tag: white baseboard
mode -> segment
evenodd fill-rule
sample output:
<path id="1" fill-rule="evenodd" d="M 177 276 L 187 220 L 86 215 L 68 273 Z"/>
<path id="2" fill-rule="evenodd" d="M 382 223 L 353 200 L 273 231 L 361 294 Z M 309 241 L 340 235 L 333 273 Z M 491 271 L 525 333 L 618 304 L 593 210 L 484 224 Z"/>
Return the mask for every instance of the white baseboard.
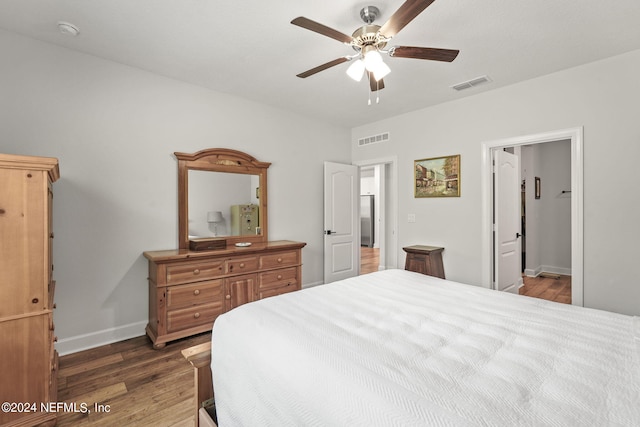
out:
<path id="1" fill-rule="evenodd" d="M 303 289 L 311 288 L 316 286 L 324 284 L 323 280 L 318 282 L 308 283 L 303 285 L 302 288 Z"/>
<path id="2" fill-rule="evenodd" d="M 144 335 L 147 321 L 142 321 L 131 324 L 100 331 L 59 340 L 55 346 L 61 356 L 124 340 Z"/>
<path id="3" fill-rule="evenodd" d="M 572 272 L 571 268 L 555 267 L 556 266 L 543 265 L 542 267 L 542 271 L 545 272 L 555 274 L 566 275 L 571 276 Z"/>
<path id="4" fill-rule="evenodd" d="M 543 272 L 555 274 L 566 275 L 571 276 L 572 272 L 571 268 L 567 268 L 551 266 L 547 265 L 541 265 L 533 269 L 525 269 L 524 274 L 528 277 L 536 277 Z"/>
<path id="5" fill-rule="evenodd" d="M 525 276 L 530 277 L 537 277 L 542 271 L 540 266 L 535 269 L 525 269 L 524 272 Z"/>

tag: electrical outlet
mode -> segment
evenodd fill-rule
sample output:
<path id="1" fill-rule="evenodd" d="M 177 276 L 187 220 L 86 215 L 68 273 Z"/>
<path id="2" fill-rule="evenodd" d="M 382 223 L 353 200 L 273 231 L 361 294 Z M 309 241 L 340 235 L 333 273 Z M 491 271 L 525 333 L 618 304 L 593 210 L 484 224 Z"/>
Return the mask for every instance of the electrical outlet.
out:
<path id="1" fill-rule="evenodd" d="M 416 215 L 414 214 L 408 214 L 408 222 L 411 223 L 415 223 L 416 221 Z"/>

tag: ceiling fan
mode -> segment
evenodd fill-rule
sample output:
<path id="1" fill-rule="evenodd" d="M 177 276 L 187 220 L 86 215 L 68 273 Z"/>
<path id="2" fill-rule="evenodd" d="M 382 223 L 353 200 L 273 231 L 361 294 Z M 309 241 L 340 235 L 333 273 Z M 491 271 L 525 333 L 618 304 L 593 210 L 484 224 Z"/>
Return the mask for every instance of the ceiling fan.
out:
<path id="1" fill-rule="evenodd" d="M 360 81 L 365 72 L 368 76 L 371 91 L 376 91 L 384 88 L 383 77 L 391 71 L 382 59 L 381 53 L 387 54 L 391 57 L 408 58 L 452 62 L 457 56 L 460 50 L 404 46 L 396 46 L 383 50 L 389 41 L 410 22 L 436 0 L 408 0 L 381 26 L 372 24 L 379 15 L 379 10 L 374 6 L 367 6 L 360 11 L 360 15 L 365 24 L 356 30 L 351 36 L 304 17 L 294 18 L 291 23 L 298 26 L 334 39 L 352 47 L 357 53 L 341 57 L 296 75 L 301 78 L 305 78 L 332 67 L 349 61 L 356 60 L 347 70 L 347 74 L 355 80 Z"/>

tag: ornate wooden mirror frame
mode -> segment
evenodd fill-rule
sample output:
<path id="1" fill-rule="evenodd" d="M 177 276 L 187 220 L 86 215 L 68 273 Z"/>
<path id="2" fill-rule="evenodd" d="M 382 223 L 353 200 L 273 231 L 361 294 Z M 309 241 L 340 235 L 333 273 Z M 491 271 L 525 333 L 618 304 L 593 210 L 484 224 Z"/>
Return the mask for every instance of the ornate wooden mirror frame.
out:
<path id="1" fill-rule="evenodd" d="M 188 171 L 194 170 L 255 175 L 259 176 L 258 199 L 258 207 L 259 222 L 261 233 L 253 235 L 227 236 L 216 238 L 210 240 L 226 240 L 226 244 L 229 245 L 241 242 L 264 243 L 268 241 L 267 183 L 267 170 L 271 163 L 261 162 L 246 153 L 230 149 L 218 148 L 212 148 L 199 151 L 192 154 L 176 152 L 174 154 L 178 161 L 178 231 L 179 249 L 189 249 L 189 176 Z"/>

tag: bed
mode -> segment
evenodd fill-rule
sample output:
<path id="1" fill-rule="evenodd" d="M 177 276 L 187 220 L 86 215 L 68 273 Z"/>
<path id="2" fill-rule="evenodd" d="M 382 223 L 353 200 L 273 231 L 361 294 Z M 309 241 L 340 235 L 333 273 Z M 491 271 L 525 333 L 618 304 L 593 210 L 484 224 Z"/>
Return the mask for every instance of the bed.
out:
<path id="1" fill-rule="evenodd" d="M 386 270 L 243 305 L 217 318 L 212 333 L 211 371 L 219 426 L 555 426 L 593 425 L 640 426 L 640 320 L 636 317 L 561 304 L 484 289 L 403 270 Z"/>

